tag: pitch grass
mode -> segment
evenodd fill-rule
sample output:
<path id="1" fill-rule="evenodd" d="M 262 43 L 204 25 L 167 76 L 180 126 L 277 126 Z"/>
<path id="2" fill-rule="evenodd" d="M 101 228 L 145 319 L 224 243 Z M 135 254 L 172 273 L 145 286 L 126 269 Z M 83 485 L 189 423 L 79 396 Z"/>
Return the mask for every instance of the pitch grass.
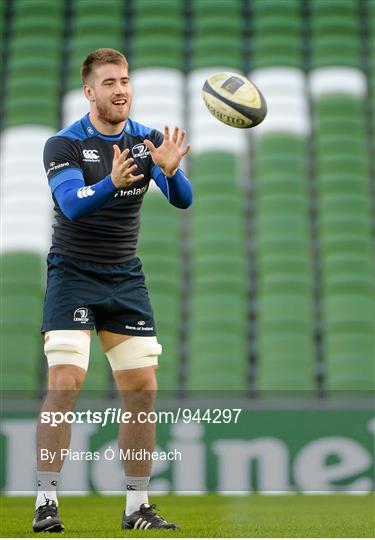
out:
<path id="1" fill-rule="evenodd" d="M 174 496 L 152 497 L 152 501 L 160 508 L 160 514 L 180 525 L 181 531 L 122 531 L 120 527 L 124 498 L 119 496 L 105 496 L 93 495 L 82 497 L 60 497 L 60 510 L 65 526 L 65 537 L 135 537 L 212 537 L 373 537 L 375 533 L 374 512 L 374 498 L 369 495 L 364 496 L 342 495 L 312 496 L 300 495 L 278 496 L 259 495 L 241 496 L 221 496 L 212 494 L 201 496 Z M 3 497 L 0 501 L 1 506 L 0 533 L 2 537 L 35 537 L 31 530 L 34 499 L 29 497 Z M 50 534 L 46 538 L 55 537 L 62 538 L 61 534 Z"/>

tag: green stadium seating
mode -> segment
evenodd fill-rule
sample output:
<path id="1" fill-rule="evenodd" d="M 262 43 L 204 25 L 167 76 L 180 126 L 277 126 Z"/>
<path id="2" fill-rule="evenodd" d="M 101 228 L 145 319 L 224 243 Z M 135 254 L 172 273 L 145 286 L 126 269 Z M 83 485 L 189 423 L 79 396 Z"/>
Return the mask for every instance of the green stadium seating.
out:
<path id="1" fill-rule="evenodd" d="M 258 376 L 259 386 L 262 390 L 267 392 L 272 391 L 289 391 L 301 392 L 314 389 L 313 369 L 315 353 L 313 340 L 311 335 L 304 334 L 300 335 L 295 330 L 293 333 L 275 332 L 259 333 L 258 338 L 258 356 L 266 361 L 259 364 L 259 371 Z"/>
<path id="2" fill-rule="evenodd" d="M 286 0 L 282 2 L 278 0 L 268 0 L 266 3 L 262 0 L 253 0 L 251 4 L 251 8 L 254 15 L 256 15 L 260 18 L 263 17 L 272 16 L 276 14 L 281 15 L 286 15 L 292 17 L 298 15 L 300 10 L 300 4 L 299 0 Z"/>
<path id="3" fill-rule="evenodd" d="M 59 121 L 59 108 L 58 103 L 54 101 L 49 103 L 46 102 L 42 95 L 39 99 L 32 102 L 26 97 L 22 100 L 16 101 L 15 100 L 8 102 L 6 110 L 6 119 L 5 123 L 6 127 L 10 127 L 20 125 L 40 125 L 57 126 Z"/>
<path id="4" fill-rule="evenodd" d="M 325 348 L 326 357 L 330 359 L 327 368 L 326 379 L 327 389 L 330 391 L 362 391 L 374 391 L 375 385 L 374 372 L 375 352 L 374 327 L 372 333 L 363 332 L 359 327 L 358 332 L 352 331 L 349 328 L 344 331 L 338 331 L 330 333 L 327 337 Z"/>
<path id="5" fill-rule="evenodd" d="M 108 0 L 104 3 L 96 1 L 89 4 L 84 0 L 76 0 L 73 4 L 73 16 L 72 33 L 70 41 L 70 46 L 69 71 L 67 84 L 69 89 L 79 88 L 81 86 L 80 73 L 80 67 L 83 61 L 89 53 L 99 48 L 106 47 L 123 51 L 123 4 L 115 0 Z"/>
<path id="6" fill-rule="evenodd" d="M 317 229 L 320 249 L 321 271 L 323 350 L 325 361 L 325 384 L 328 391 L 358 391 L 369 390 L 373 384 L 375 289 L 375 277 L 373 263 L 373 244 L 371 238 L 371 210 L 368 181 L 370 170 L 365 123 L 365 102 L 360 97 L 337 94 L 318 98 L 314 102 L 316 170 L 318 203 Z M 331 32 L 331 37 L 321 31 L 314 41 L 325 40 L 331 50 L 325 58 L 325 64 L 342 65 L 361 67 L 359 38 L 357 29 L 352 26 L 358 23 L 357 13 L 343 13 L 335 23 L 341 31 Z M 322 18 L 318 25 L 328 32 L 329 24 Z"/>
<path id="7" fill-rule="evenodd" d="M 251 2 L 250 7 L 252 12 L 251 17 L 253 28 L 251 43 L 251 64 L 253 69 L 280 66 L 301 68 L 303 63 L 302 54 L 302 22 L 301 13 L 297 2 L 286 2 L 268 1 L 266 2 Z"/>
<path id="8" fill-rule="evenodd" d="M 152 192 L 147 194 L 143 203 L 141 232 L 138 252 L 142 261 L 155 317 L 158 339 L 164 349 L 159 361 L 162 368 L 158 372 L 159 388 L 163 390 L 175 390 L 178 386 L 178 378 L 181 349 L 180 348 L 180 327 L 182 288 L 182 270 L 180 256 L 180 215 L 177 210 L 169 206 L 164 196 L 157 192 Z"/>
<path id="9" fill-rule="evenodd" d="M 343 36 L 327 35 L 325 36 L 318 36 L 313 40 L 311 67 L 315 68 L 329 66 L 348 66 L 361 68 L 362 64 L 358 36 L 349 37 L 348 35 Z"/>
<path id="10" fill-rule="evenodd" d="M 306 142 L 302 137 L 288 133 L 270 133 L 260 137 L 255 146 L 255 154 L 252 160 L 254 175 L 254 223 L 255 267 L 257 279 L 255 312 L 258 323 L 256 344 L 257 358 L 257 388 L 261 391 L 304 391 L 314 389 L 314 365 L 315 357 L 313 335 L 313 281 L 310 245 L 309 206 L 306 161 Z"/>
<path id="11" fill-rule="evenodd" d="M 32 334 L 27 334 L 20 332 L 19 328 L 13 329 L 7 327 L 5 332 L 1 337 L 2 344 L 1 351 L 1 362 L 2 388 L 6 390 L 27 390 L 36 392 L 40 389 L 43 366 L 43 350 L 42 339 L 39 333 Z"/>
<path id="12" fill-rule="evenodd" d="M 301 32 L 301 22 L 299 16 L 292 16 L 286 13 L 280 13 L 278 14 L 272 15 L 262 18 L 257 18 L 256 23 L 254 20 L 254 35 L 257 38 L 265 34 L 290 33 L 294 36 L 298 36 Z"/>
<path id="13" fill-rule="evenodd" d="M 221 390 L 226 389 L 242 391 L 246 388 L 247 361 L 246 354 L 246 296 L 245 231 L 245 212 L 241 184 L 237 182 L 239 173 L 234 156 L 228 153 L 207 153 L 192 156 L 191 165 L 191 174 L 196 184 L 201 186 L 201 193 L 191 211 L 191 285 L 189 302 L 191 317 L 191 335 L 189 343 L 188 389 L 193 390 Z M 229 360 L 231 367 L 231 373 L 223 368 Z M 213 186 L 209 191 L 202 188 L 208 183 Z M 226 182 L 226 187 L 216 191 L 216 185 L 224 186 Z"/>
<path id="14" fill-rule="evenodd" d="M 32 38 L 37 35 L 47 36 L 51 38 L 54 37 L 56 40 L 56 34 L 58 35 L 63 31 L 64 23 L 64 17 L 53 17 L 49 14 L 40 14 L 36 15 L 33 13 L 29 14 L 26 18 L 22 12 L 22 16 L 16 17 L 13 26 L 13 39 L 24 38 L 28 37 Z"/>
<path id="15" fill-rule="evenodd" d="M 10 252 L 1 256 L 0 261 L 0 283 L 6 288 L 15 283 L 29 287 L 42 287 L 42 276 L 45 270 L 45 265 L 43 259 L 38 255 L 34 253 L 20 252 Z"/>
<path id="16" fill-rule="evenodd" d="M 315 0 L 311 4 L 311 11 L 313 16 L 318 17 L 325 17 L 340 14 L 344 16 L 351 17 L 355 16 L 357 12 L 358 5 L 357 0 L 331 0 L 328 2 L 325 0 Z"/>
<path id="17" fill-rule="evenodd" d="M 5 42 L 6 20 L 5 16 L 6 10 L 6 5 L 4 0 L 1 0 L 0 3 L 0 57 L 3 58 L 4 51 L 5 47 Z M 4 77 L 3 73 L 4 69 L 4 62 L 1 62 L 0 69 L 0 75 L 2 78 L 2 81 Z"/>
<path id="18" fill-rule="evenodd" d="M 16 18 L 21 16 L 25 18 L 29 18 L 31 16 L 39 16 L 43 17 L 43 15 L 48 16 L 55 18 L 63 16 L 65 4 L 64 0 L 55 0 L 52 2 L 47 2 L 44 0 L 18 0 L 12 4 L 12 8 L 14 13 L 14 17 Z"/>
<path id="19" fill-rule="evenodd" d="M 152 2 L 148 0 L 142 0 L 133 4 L 133 30 L 131 46 L 132 50 L 131 70 L 152 67 L 178 69 L 182 69 L 184 65 L 183 46 L 184 48 L 183 33 L 183 4 L 181 0 L 178 0 L 174 2 L 159 0 Z"/>
<path id="20" fill-rule="evenodd" d="M 192 2 L 192 28 L 191 51 L 191 63 L 190 67 L 192 70 L 216 66 L 232 68 L 241 70 L 244 60 L 244 46 L 242 38 L 244 30 L 244 26 L 242 14 L 242 7 L 239 1 L 230 2 L 210 3 L 200 2 L 196 0 Z"/>
<path id="21" fill-rule="evenodd" d="M 13 19 L 11 38 L 8 43 L 9 61 L 6 83 L 5 120 L 5 127 L 24 124 L 34 124 L 47 125 L 57 128 L 59 123 L 60 78 L 62 55 L 64 24 L 64 2 L 57 0 L 51 3 L 34 0 L 26 1 L 14 2 L 13 9 Z"/>
<path id="22" fill-rule="evenodd" d="M 44 260 L 36 253 L 17 252 L 1 254 L 0 265 L 1 314 L 0 327 L 2 388 L 8 390 L 25 390 L 38 392 L 41 384 L 41 375 L 46 367 L 43 363 L 43 344 L 40 332 L 43 304 L 44 282 Z"/>

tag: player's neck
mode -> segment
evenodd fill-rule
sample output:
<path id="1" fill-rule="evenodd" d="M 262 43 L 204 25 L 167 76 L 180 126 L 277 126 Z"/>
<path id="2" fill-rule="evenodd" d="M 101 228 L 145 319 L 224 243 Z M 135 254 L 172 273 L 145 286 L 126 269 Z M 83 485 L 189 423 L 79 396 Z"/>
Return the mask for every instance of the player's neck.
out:
<path id="1" fill-rule="evenodd" d="M 89 119 L 91 123 L 97 131 L 104 135 L 116 135 L 122 132 L 125 126 L 126 121 L 123 121 L 117 124 L 113 124 L 104 121 L 92 112 L 89 112 Z"/>

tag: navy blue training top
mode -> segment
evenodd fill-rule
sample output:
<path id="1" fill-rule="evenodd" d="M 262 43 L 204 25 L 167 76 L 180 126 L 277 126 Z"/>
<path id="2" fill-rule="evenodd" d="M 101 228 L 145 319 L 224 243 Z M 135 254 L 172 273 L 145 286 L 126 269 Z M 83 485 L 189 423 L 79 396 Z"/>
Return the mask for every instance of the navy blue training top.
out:
<path id="1" fill-rule="evenodd" d="M 143 173 L 145 177 L 126 189 L 115 190 L 113 196 L 98 210 L 74 220 L 69 219 L 62 211 L 53 194 L 55 217 L 53 229 L 51 252 L 63 254 L 89 261 L 103 263 L 122 263 L 135 257 L 140 224 L 140 210 L 143 198 L 148 189 L 151 178 L 159 178 L 158 184 L 167 197 L 169 192 L 167 179 L 153 162 L 149 152 L 143 142 L 147 138 L 157 147 L 163 142 L 163 136 L 160 132 L 128 119 L 122 132 L 114 136 L 103 135 L 96 130 L 87 115 L 47 140 L 44 151 L 44 164 L 52 194 L 62 184 L 70 180 L 83 180 L 86 187 L 95 184 L 111 173 L 114 153 L 113 144 L 117 144 L 121 151 L 128 147 L 138 169 L 132 174 L 137 175 Z M 165 183 L 166 190 L 160 186 L 160 177 Z"/>

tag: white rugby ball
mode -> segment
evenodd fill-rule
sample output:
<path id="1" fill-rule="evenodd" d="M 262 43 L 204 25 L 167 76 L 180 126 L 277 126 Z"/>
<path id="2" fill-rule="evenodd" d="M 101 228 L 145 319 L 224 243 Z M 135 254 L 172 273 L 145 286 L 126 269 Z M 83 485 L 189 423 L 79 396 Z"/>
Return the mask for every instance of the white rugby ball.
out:
<path id="1" fill-rule="evenodd" d="M 210 113 L 222 122 L 230 126 L 238 128 L 246 128 L 255 127 L 263 121 L 267 113 L 267 105 L 264 97 L 255 84 L 240 74 L 227 72 L 218 72 L 209 77 L 205 82 L 202 90 L 204 102 Z"/>

